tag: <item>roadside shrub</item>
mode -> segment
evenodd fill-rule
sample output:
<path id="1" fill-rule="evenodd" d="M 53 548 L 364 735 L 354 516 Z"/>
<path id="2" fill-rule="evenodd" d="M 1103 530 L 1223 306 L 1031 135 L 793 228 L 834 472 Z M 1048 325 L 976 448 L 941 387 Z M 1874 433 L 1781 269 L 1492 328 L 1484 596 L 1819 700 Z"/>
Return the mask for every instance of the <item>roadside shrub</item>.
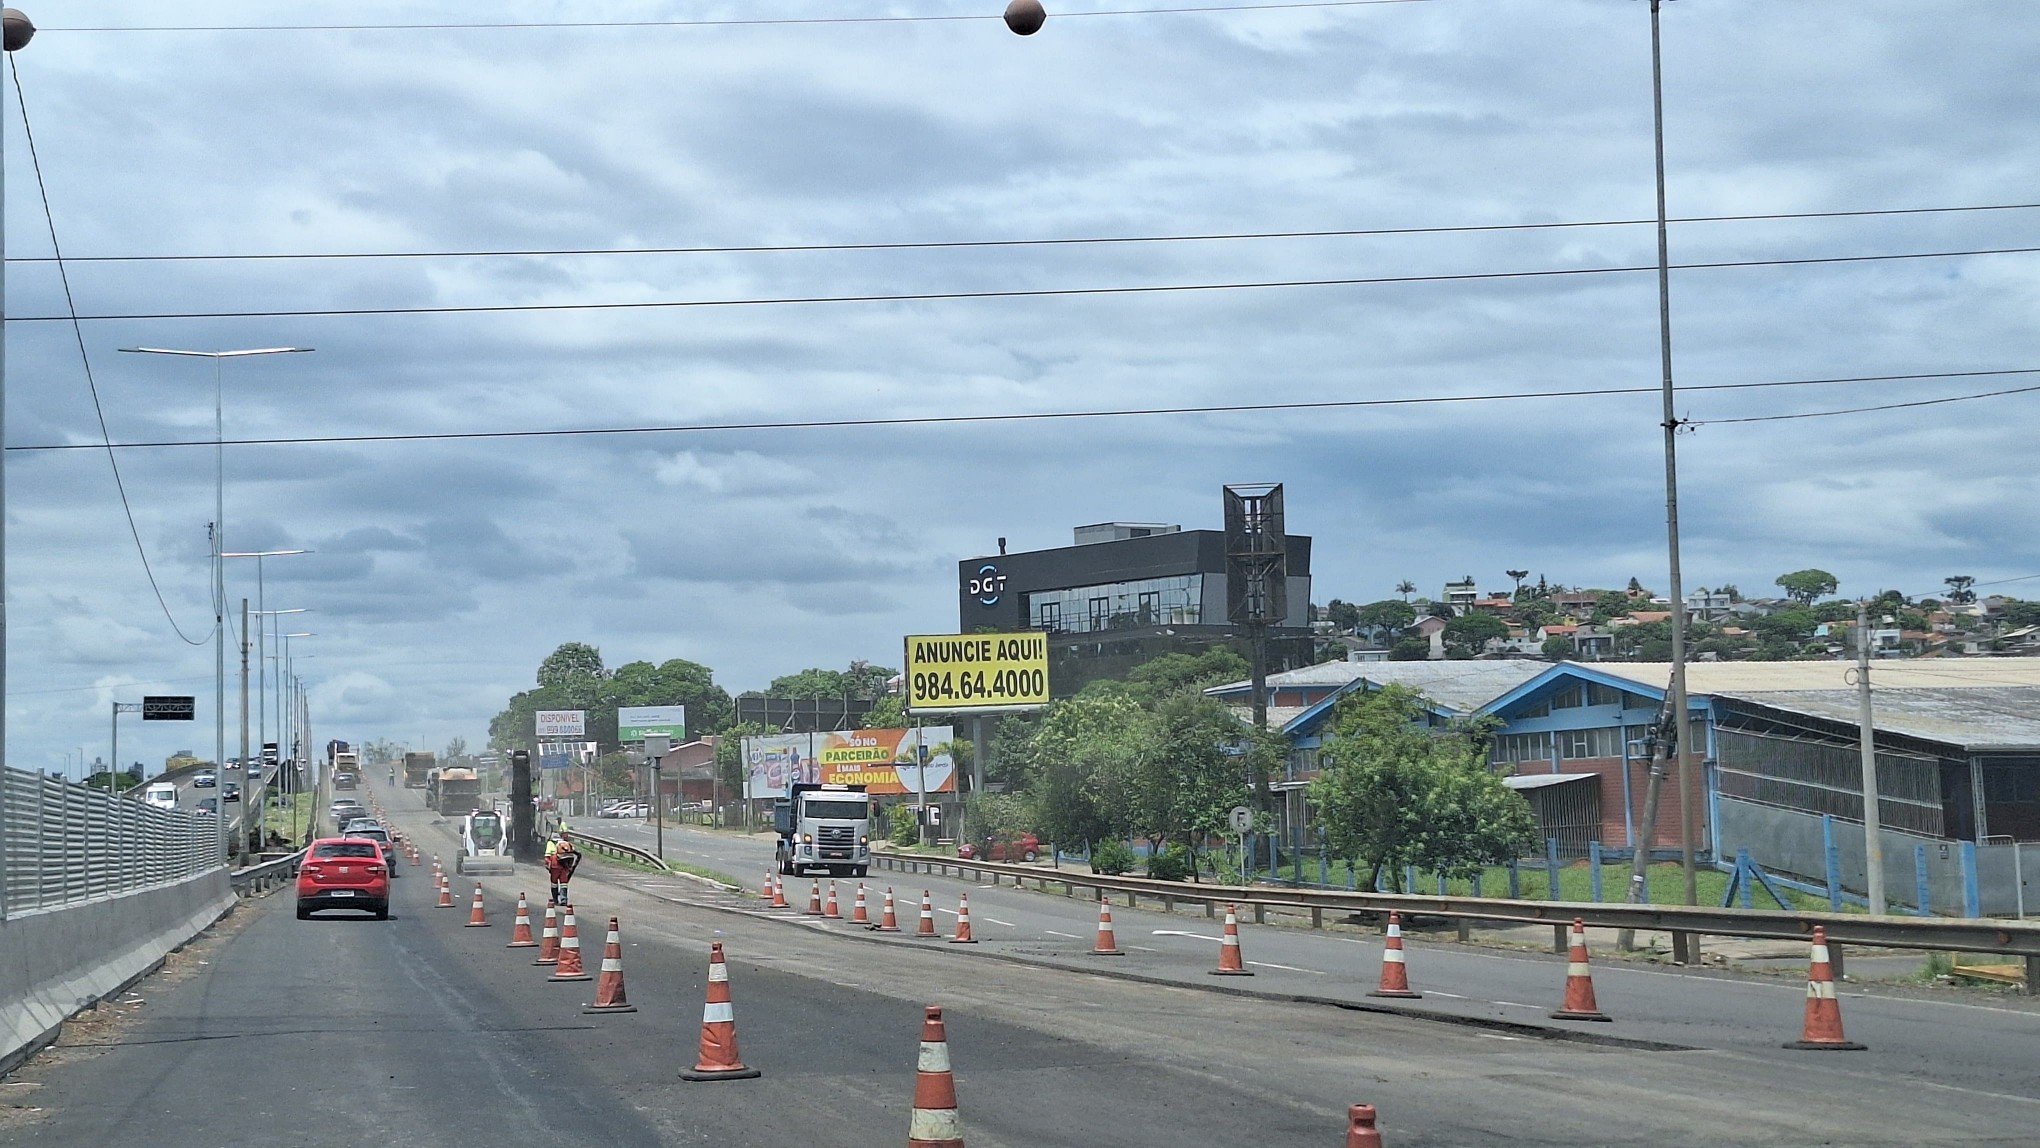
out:
<path id="1" fill-rule="evenodd" d="M 917 817 L 913 810 L 904 805 L 896 805 L 889 810 L 889 839 L 893 844 L 901 846 L 912 846 L 919 843 L 919 826 Z"/>
<path id="2" fill-rule="evenodd" d="M 1091 850 L 1091 867 L 1095 873 L 1113 876 L 1122 875 L 1130 871 L 1136 863 L 1135 855 L 1125 843 L 1115 840 L 1107 840 L 1099 843 Z"/>
<path id="3" fill-rule="evenodd" d="M 1180 846 L 1172 846 L 1149 856 L 1146 875 L 1155 880 L 1184 881 L 1190 876 L 1192 861 L 1188 850 Z"/>

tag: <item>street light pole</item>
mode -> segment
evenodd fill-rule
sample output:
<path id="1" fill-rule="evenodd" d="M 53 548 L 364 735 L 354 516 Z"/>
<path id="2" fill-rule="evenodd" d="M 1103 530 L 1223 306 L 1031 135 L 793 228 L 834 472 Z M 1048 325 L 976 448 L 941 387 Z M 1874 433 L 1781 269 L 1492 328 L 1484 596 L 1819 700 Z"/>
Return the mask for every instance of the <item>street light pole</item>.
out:
<path id="1" fill-rule="evenodd" d="M 9 55 L 26 46 L 36 31 L 32 22 L 16 8 L 0 9 L 0 46 Z M 4 585 L 5 515 L 4 464 L 0 464 L 0 698 L 5 698 L 6 620 Z M 4 404 L 5 382 L 4 344 L 5 318 L 4 274 L 0 274 L 0 435 L 4 435 Z M 4 702 L 0 702 L 0 764 L 6 764 Z M 0 225 L 0 268 L 4 268 L 4 225 Z M 5 893 L 0 893 L 0 915 L 8 909 Z M 4 89 L 0 89 L 0 113 L 4 113 Z M 0 816 L 4 816 L 5 798 L 0 795 Z M 4 185 L 0 185 L 0 205 L 4 205 Z"/>
<path id="2" fill-rule="evenodd" d="M 224 642 L 227 594 L 224 575 L 224 451 L 223 404 L 223 359 L 232 358 L 310 352 L 312 348 L 282 347 L 213 351 L 145 347 L 119 348 L 124 353 L 150 354 L 211 359 L 215 365 L 216 497 L 215 519 L 212 527 L 213 603 L 215 608 L 216 700 L 215 770 L 223 770 L 225 764 L 226 658 Z M 223 812 L 219 818 L 222 847 L 221 864 L 225 863 L 226 818 Z"/>

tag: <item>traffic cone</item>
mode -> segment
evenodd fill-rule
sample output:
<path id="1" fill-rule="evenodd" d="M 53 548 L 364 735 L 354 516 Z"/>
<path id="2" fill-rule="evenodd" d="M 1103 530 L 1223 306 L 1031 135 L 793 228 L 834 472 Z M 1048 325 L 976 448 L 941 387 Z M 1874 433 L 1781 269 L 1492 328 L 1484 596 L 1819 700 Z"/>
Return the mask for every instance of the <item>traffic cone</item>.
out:
<path id="1" fill-rule="evenodd" d="M 873 931 L 884 933 L 896 933 L 900 932 L 896 917 L 893 891 L 889 886 L 885 892 L 880 923 L 873 927 Z"/>
<path id="2" fill-rule="evenodd" d="M 761 898 L 769 904 L 773 898 L 774 891 L 776 887 L 776 880 L 774 875 L 769 869 L 761 893 Z"/>
<path id="3" fill-rule="evenodd" d="M 1867 1046 L 1845 1039 L 1824 927 L 1816 926 L 1813 932 L 1802 1039 L 1783 1045 L 1789 1049 L 1835 1051 L 1862 1050 Z"/>
<path id="4" fill-rule="evenodd" d="M 822 916 L 822 910 L 819 878 L 814 878 L 811 885 L 811 893 L 808 907 L 805 911 L 805 915 L 814 916 Z"/>
<path id="5" fill-rule="evenodd" d="M 841 915 L 837 895 L 836 882 L 832 880 L 821 916 L 827 919 L 841 919 Z"/>
<path id="6" fill-rule="evenodd" d="M 1218 967 L 1210 971 L 1212 975 L 1249 976 L 1255 975 L 1244 967 L 1238 934 L 1236 907 L 1228 903 L 1222 936 Z"/>
<path id="7" fill-rule="evenodd" d="M 489 927 L 490 923 L 486 920 L 484 906 L 484 897 L 481 884 L 477 883 L 475 887 L 474 896 L 471 907 L 471 917 L 464 927 Z"/>
<path id="8" fill-rule="evenodd" d="M 864 882 L 859 882 L 856 892 L 850 922 L 855 924 L 870 925 L 867 906 Z"/>
<path id="9" fill-rule="evenodd" d="M 783 909 L 791 907 L 785 897 L 783 877 L 774 876 L 772 896 L 770 908 Z"/>
<path id="10" fill-rule="evenodd" d="M 583 1007 L 582 1013 L 617 1013 L 638 1011 L 627 1002 L 622 967 L 618 918 L 612 917 L 609 924 L 594 1003 Z"/>
<path id="11" fill-rule="evenodd" d="M 1349 1127 L 1344 1148 L 1383 1148 L 1384 1141 L 1376 1126 L 1377 1112 L 1373 1105 L 1351 1105 L 1348 1114 Z"/>
<path id="12" fill-rule="evenodd" d="M 692 1071 L 683 1071 L 679 1077 L 690 1082 L 757 1078 L 760 1070 L 747 1068 L 740 1060 L 726 965 L 721 942 L 712 942 L 698 1061 Z"/>
<path id="13" fill-rule="evenodd" d="M 924 1026 L 920 1047 L 914 1102 L 910 1120 L 908 1148 L 964 1148 L 957 1108 L 955 1085 L 946 1043 L 946 1034 L 940 1006 L 928 1005 L 925 1010 Z"/>
<path id="14" fill-rule="evenodd" d="M 1117 947 L 1113 923 L 1109 903 L 1100 900 L 1100 909 L 1097 936 L 1092 955 L 1124 956 L 1126 952 Z"/>
<path id="15" fill-rule="evenodd" d="M 533 964 L 537 966 L 549 966 L 556 965 L 560 946 L 555 906 L 549 903 L 546 907 L 542 925 L 540 940 L 540 952 Z"/>
<path id="16" fill-rule="evenodd" d="M 528 912 L 528 906 L 524 892 L 519 892 L 513 924 L 513 937 L 506 947 L 512 948 L 535 947 L 539 944 L 533 937 L 532 927 Z"/>
<path id="17" fill-rule="evenodd" d="M 442 872 L 438 878 L 439 897 L 435 907 L 440 908 L 455 908 L 450 889 L 450 883 Z"/>
<path id="18" fill-rule="evenodd" d="M 919 938 L 934 938 L 938 935 L 935 926 L 932 902 L 928 891 L 924 889 L 924 896 L 921 904 L 917 932 L 913 935 Z"/>
<path id="19" fill-rule="evenodd" d="M 1420 999 L 1423 994 L 1411 990 L 1408 983 L 1399 912 L 1390 911 L 1388 918 L 1379 987 L 1366 995 L 1377 997 Z"/>
<path id="20" fill-rule="evenodd" d="M 1567 975 L 1562 1006 L 1548 1015 L 1555 1019 L 1608 1022 L 1613 1019 L 1598 1009 L 1589 968 L 1583 921 L 1576 917 L 1572 926 Z"/>
<path id="21" fill-rule="evenodd" d="M 550 982 L 587 981 L 594 978 L 585 971 L 573 908 L 570 903 L 562 906 L 562 922 L 557 963 L 553 975 L 546 979 Z"/>
<path id="22" fill-rule="evenodd" d="M 969 915 L 968 896 L 967 892 L 960 894 L 959 908 L 955 932 L 949 943 L 977 943 L 974 938 Z"/>

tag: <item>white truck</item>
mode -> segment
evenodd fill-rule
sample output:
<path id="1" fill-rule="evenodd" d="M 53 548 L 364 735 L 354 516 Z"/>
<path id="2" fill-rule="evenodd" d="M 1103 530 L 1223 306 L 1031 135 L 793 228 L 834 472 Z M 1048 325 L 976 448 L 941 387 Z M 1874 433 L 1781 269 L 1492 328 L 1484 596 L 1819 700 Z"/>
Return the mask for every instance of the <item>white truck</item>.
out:
<path id="1" fill-rule="evenodd" d="M 491 809 L 470 811 L 461 820 L 460 833 L 462 850 L 455 863 L 456 873 L 466 875 L 513 875 L 515 871 L 508 849 L 507 817 Z"/>
<path id="2" fill-rule="evenodd" d="M 798 875 L 811 870 L 824 870 L 833 876 L 866 877 L 870 861 L 871 802 L 862 785 L 797 783 L 791 786 L 787 797 L 774 801 L 774 816 L 778 839 L 774 848 L 780 874 Z"/>

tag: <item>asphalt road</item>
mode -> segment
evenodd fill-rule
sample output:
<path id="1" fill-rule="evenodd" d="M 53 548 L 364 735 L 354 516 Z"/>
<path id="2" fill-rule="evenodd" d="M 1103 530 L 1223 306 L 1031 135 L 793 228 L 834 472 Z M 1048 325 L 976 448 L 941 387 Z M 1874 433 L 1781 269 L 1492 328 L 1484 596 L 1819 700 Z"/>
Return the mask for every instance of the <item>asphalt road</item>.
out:
<path id="1" fill-rule="evenodd" d="M 907 1127 L 922 1002 L 946 1005 L 966 1139 L 976 1148 L 1338 1144 L 1347 1103 L 1377 1103 L 1389 1145 L 1598 1144 L 1602 1145 L 2028 1144 L 2040 1105 L 2027 1098 L 1912 1083 L 1874 1054 L 1802 1056 L 1787 1063 L 1736 1051 L 1644 1052 L 1390 1015 L 1107 978 L 1076 970 L 993 959 L 995 948 L 889 941 L 747 906 L 717 907 L 696 883 L 591 864 L 574 885 L 592 961 L 609 914 L 622 916 L 631 1015 L 582 1015 L 592 984 L 549 984 L 526 950 L 505 950 L 516 889 L 543 889 L 538 871 L 485 881 L 493 927 L 466 929 L 466 882 L 456 911 L 430 908 L 430 881 L 399 881 L 395 919 L 294 920 L 288 894 L 252 903 L 148 981 L 120 1017 L 74 1026 L 63 1046 L 0 1086 L 0 1144 L 155 1146 L 402 1143 L 430 1145 L 899 1144 Z M 727 943 L 741 1049 L 762 1080 L 686 1085 L 676 1075 L 695 1058 L 709 939 Z M 450 861 L 453 838 L 406 794 L 390 799 L 392 818 Z"/>

